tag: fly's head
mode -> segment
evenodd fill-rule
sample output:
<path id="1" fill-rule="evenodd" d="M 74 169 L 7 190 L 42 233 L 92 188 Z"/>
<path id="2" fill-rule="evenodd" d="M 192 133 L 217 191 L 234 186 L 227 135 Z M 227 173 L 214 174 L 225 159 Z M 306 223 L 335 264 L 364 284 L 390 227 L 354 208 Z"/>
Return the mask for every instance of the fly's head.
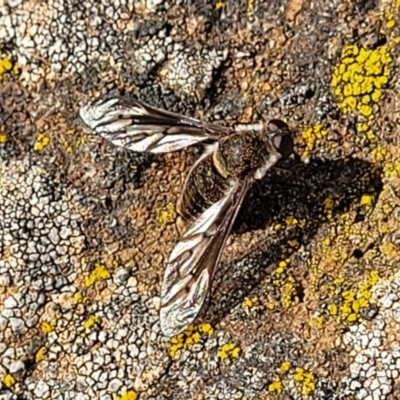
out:
<path id="1" fill-rule="evenodd" d="M 292 134 L 287 124 L 280 120 L 275 119 L 268 122 L 267 128 L 267 132 L 266 132 L 268 139 L 273 147 L 280 155 L 283 159 L 287 159 L 293 152 L 293 139 Z"/>
<path id="2" fill-rule="evenodd" d="M 274 166 L 280 159 L 287 159 L 293 152 L 293 139 L 291 133 L 287 124 L 280 120 L 272 120 L 268 122 L 266 134 L 269 150 L 264 162 L 254 171 L 254 178 L 258 180 L 262 179 L 270 168 Z"/>

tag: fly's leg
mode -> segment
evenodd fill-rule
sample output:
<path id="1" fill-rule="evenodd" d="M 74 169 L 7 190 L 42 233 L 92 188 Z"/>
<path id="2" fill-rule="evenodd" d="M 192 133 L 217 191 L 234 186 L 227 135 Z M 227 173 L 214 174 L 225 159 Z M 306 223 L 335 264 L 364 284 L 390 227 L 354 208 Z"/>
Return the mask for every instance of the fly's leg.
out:
<path id="1" fill-rule="evenodd" d="M 277 165 L 272 166 L 273 169 L 279 172 L 285 173 L 286 174 L 291 173 L 302 166 L 303 166 L 303 164 L 299 155 L 293 152 L 291 157 L 293 156 L 295 163 L 292 167 L 288 168 L 276 166 Z"/>

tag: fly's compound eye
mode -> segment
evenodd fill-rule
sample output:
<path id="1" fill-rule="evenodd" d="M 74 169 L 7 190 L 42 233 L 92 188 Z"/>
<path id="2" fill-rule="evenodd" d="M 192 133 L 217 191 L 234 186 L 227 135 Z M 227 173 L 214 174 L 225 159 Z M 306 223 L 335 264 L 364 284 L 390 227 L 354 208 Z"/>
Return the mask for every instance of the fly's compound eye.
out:
<path id="1" fill-rule="evenodd" d="M 273 143 L 276 149 L 277 149 L 284 159 L 287 159 L 293 152 L 293 138 L 289 135 L 285 135 L 281 136 L 279 135 L 275 135 L 273 139 Z"/>
<path id="2" fill-rule="evenodd" d="M 275 119 L 268 121 L 268 129 L 271 134 L 281 134 L 281 135 L 289 133 L 289 129 L 288 125 L 284 122 L 280 120 L 276 119 Z"/>
<path id="3" fill-rule="evenodd" d="M 276 149 L 282 156 L 285 159 L 289 157 L 293 152 L 293 139 L 289 128 L 287 124 L 280 120 L 271 120 L 268 124 L 268 134 L 272 143 Z"/>

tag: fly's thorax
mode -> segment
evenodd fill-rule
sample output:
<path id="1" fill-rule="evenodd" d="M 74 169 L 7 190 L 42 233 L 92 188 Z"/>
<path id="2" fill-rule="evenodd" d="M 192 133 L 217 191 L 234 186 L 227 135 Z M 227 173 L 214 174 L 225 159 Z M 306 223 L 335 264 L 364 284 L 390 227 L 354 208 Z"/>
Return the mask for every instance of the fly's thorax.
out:
<path id="1" fill-rule="evenodd" d="M 213 162 L 215 167 L 218 171 L 225 179 L 230 176 L 235 177 L 239 177 L 261 167 L 265 162 L 271 152 L 271 145 L 266 138 L 263 138 L 259 133 L 253 132 L 249 132 L 245 134 L 236 134 L 223 138 L 219 143 L 218 149 L 213 154 Z"/>

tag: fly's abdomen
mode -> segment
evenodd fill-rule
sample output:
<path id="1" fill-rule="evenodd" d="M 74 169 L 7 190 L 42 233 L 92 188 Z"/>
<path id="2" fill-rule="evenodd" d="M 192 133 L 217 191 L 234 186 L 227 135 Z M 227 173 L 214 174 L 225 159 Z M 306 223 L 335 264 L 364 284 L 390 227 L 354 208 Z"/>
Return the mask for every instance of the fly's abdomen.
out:
<path id="1" fill-rule="evenodd" d="M 224 196 L 229 187 L 229 181 L 220 175 L 213 163 L 212 155 L 210 154 L 198 163 L 188 176 L 185 187 L 178 205 L 178 212 L 187 221 L 194 219 Z"/>

